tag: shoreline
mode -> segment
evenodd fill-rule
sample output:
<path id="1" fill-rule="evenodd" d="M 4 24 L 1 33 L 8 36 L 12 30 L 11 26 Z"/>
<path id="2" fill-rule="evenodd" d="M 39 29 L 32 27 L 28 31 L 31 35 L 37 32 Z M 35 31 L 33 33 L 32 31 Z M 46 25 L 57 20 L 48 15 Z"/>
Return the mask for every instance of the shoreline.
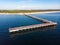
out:
<path id="1" fill-rule="evenodd" d="M 28 14 L 26 15 L 31 14 L 42 14 L 51 13 L 55 13 L 60 12 L 60 11 L 48 11 L 46 12 L 38 12 L 26 13 L 0 13 L 1 14 L 5 14 L 10 15 L 8 14 L 17 15 L 15 14 L 19 15 Z"/>
<path id="2" fill-rule="evenodd" d="M 51 13 L 55 13 L 60 12 L 60 11 L 50 11 L 46 12 L 39 12 L 27 13 L 24 14 L 42 14 Z"/>

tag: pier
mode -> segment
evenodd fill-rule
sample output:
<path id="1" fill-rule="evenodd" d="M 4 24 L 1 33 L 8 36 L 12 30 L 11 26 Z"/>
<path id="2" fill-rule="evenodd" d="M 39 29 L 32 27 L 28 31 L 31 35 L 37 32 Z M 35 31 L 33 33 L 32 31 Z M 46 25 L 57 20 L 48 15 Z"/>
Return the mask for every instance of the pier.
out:
<path id="1" fill-rule="evenodd" d="M 50 21 L 49 21 L 45 19 L 40 18 L 33 16 L 24 14 L 24 15 L 29 17 L 43 22 L 42 24 L 38 24 L 26 26 L 19 27 L 9 28 L 9 32 L 16 32 L 26 30 L 28 29 L 29 31 L 29 29 L 38 28 L 46 27 L 51 26 L 57 25 L 57 23 Z"/>
<path id="2" fill-rule="evenodd" d="M 40 31 L 47 31 L 49 28 L 49 30 L 52 29 L 53 30 L 57 27 L 55 26 L 48 26 L 50 27 L 38 28 L 29 29 L 25 30 L 16 32 L 10 33 L 10 37 L 13 38 L 16 36 L 23 35 L 23 34 L 27 34 Z"/>
<path id="3" fill-rule="evenodd" d="M 45 23 L 52 23 L 52 21 L 49 21 L 45 19 L 36 17 L 37 16 L 28 15 L 24 14 L 24 15 L 37 20 L 41 21 Z"/>

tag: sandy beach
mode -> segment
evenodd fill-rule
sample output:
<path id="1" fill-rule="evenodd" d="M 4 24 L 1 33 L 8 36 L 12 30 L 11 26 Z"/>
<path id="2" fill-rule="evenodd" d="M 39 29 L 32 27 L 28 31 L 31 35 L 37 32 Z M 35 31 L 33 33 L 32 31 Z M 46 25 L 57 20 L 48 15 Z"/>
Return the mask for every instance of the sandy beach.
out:
<path id="1" fill-rule="evenodd" d="M 60 12 L 60 11 L 50 11 L 46 12 L 39 12 L 27 13 L 24 14 L 40 14 L 51 13 L 55 13 Z"/>
<path id="2" fill-rule="evenodd" d="M 26 13 L 0 13 L 0 14 L 4 14 L 8 15 L 12 14 L 13 15 L 19 15 L 28 14 L 26 15 L 31 14 L 40 14 L 51 13 L 55 13 L 60 12 L 60 11 L 50 11 L 46 12 L 38 12 Z"/>

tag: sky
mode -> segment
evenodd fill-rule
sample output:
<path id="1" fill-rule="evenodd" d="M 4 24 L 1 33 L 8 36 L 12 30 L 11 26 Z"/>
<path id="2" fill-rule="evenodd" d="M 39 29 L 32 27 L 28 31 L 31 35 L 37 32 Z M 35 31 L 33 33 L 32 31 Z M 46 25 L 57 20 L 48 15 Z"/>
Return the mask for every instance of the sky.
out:
<path id="1" fill-rule="evenodd" d="M 27 10 L 32 9 L 60 9 L 60 3 L 59 2 L 60 0 L 0 0 L 0 10 L 7 10 L 5 9 L 10 10 L 14 10 L 15 9 L 20 10 L 29 9 Z"/>

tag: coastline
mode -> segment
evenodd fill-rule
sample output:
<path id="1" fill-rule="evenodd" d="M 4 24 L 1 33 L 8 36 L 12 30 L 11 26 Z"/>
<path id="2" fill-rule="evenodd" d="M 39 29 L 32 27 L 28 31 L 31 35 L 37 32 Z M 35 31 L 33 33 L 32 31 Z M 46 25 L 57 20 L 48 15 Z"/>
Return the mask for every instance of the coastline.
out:
<path id="1" fill-rule="evenodd" d="M 19 15 L 28 14 L 26 15 L 31 14 L 42 14 L 51 13 L 55 13 L 60 12 L 60 11 L 49 11 L 45 12 L 38 12 L 26 13 L 0 13 L 0 14 L 4 14 L 8 15 L 12 14 L 13 15 Z"/>
<path id="2" fill-rule="evenodd" d="M 27 13 L 24 14 L 42 14 L 51 13 L 55 13 L 60 12 L 60 11 L 49 11 L 45 12 L 39 12 Z"/>

